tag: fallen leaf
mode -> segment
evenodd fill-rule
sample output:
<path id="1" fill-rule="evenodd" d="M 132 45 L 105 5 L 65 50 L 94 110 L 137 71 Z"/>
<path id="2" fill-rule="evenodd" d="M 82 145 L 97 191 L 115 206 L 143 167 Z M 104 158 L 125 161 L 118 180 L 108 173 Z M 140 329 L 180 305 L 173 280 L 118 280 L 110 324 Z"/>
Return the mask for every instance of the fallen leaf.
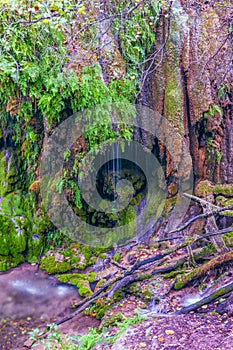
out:
<path id="1" fill-rule="evenodd" d="M 175 333 L 173 330 L 168 329 L 166 331 L 165 329 L 165 333 L 168 335 L 171 335 Z"/>
<path id="2" fill-rule="evenodd" d="M 144 348 L 148 345 L 146 343 L 142 342 L 139 344 L 139 346 Z"/>
<path id="3" fill-rule="evenodd" d="M 158 337 L 158 341 L 163 342 L 164 342 L 164 337 Z"/>

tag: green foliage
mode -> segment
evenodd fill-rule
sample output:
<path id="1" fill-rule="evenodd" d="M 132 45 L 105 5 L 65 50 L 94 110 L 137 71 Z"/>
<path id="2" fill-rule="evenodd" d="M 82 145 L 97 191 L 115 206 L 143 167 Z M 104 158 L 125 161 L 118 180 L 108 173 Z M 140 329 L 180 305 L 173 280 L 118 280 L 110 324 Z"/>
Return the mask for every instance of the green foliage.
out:
<path id="1" fill-rule="evenodd" d="M 123 332 L 127 330 L 129 326 L 142 322 L 143 318 L 138 310 L 135 310 L 136 314 L 130 318 L 126 318 L 121 315 L 117 314 L 114 318 L 114 324 L 118 329 L 116 334 L 106 337 L 105 330 L 101 331 L 95 328 L 90 328 L 88 333 L 84 335 L 80 336 L 76 335 L 71 337 L 61 335 L 56 324 L 48 324 L 48 334 L 46 339 L 40 337 L 44 333 L 37 328 L 30 332 L 30 339 L 36 341 L 35 346 L 39 344 L 43 344 L 43 349 L 57 349 L 70 350 L 74 349 L 83 350 L 89 350 L 93 348 L 97 343 L 102 343 L 107 346 L 114 343 L 119 337 Z"/>
<path id="2" fill-rule="evenodd" d="M 210 106 L 208 111 L 204 113 L 204 117 L 206 118 L 210 116 L 210 117 L 214 117 L 216 111 L 221 117 L 223 115 L 222 110 L 219 106 L 214 104 L 215 105 L 212 105 Z"/>
<path id="3" fill-rule="evenodd" d="M 42 125 L 42 120 L 45 115 L 50 126 L 55 122 L 59 122 L 62 111 L 66 108 L 67 100 L 72 107 L 73 112 L 98 104 L 116 101 L 133 101 L 136 90 L 136 83 L 128 76 L 124 76 L 120 79 L 111 76 L 108 84 L 104 83 L 99 63 L 92 64 L 91 59 L 87 66 L 77 72 L 68 68 L 69 52 L 65 43 L 64 32 L 70 32 L 75 21 L 71 13 L 77 5 L 75 1 L 67 1 L 62 4 L 58 2 L 49 2 L 49 8 L 40 2 L 31 4 L 25 1 L 17 1 L 12 5 L 11 1 L 3 4 L 0 14 L 0 49 L 1 53 L 0 64 L 0 111 L 2 115 L 1 125 L 8 123 L 15 126 L 12 130 L 12 139 L 16 145 L 22 145 L 22 152 L 24 168 L 28 176 L 28 181 L 33 181 L 39 153 L 42 145 L 40 134 L 36 133 L 31 123 L 32 118 L 36 115 Z M 96 27 L 88 24 L 92 17 L 86 19 L 80 34 L 83 45 L 98 45 L 89 38 L 95 36 Z M 105 124 L 102 119 L 98 133 L 94 130 L 87 135 L 91 147 L 103 139 L 106 140 L 111 133 L 108 127 L 102 128 Z M 79 207 L 78 192 L 76 194 L 76 199 Z M 125 135 L 129 138 L 126 130 Z"/>
<path id="4" fill-rule="evenodd" d="M 227 95 L 230 95 L 231 93 L 231 88 L 230 86 L 226 84 L 222 84 L 219 88 L 218 93 L 218 99 L 221 101 L 225 101 L 227 97 Z"/>
<path id="5" fill-rule="evenodd" d="M 29 332 L 30 338 L 32 340 L 37 342 L 33 345 L 33 347 L 37 345 L 39 342 L 39 344 L 43 344 L 43 349 L 54 349 L 69 350 L 73 350 L 77 349 L 77 347 L 68 336 L 62 336 L 56 324 L 51 324 L 47 325 L 48 330 L 48 334 L 46 339 L 40 337 L 43 335 L 43 331 L 41 331 L 37 328 L 36 327 L 33 331 Z"/>
<path id="6" fill-rule="evenodd" d="M 131 80 L 134 80 L 142 72 L 146 58 L 152 47 L 155 41 L 155 29 L 160 11 L 160 1 L 145 1 L 142 6 L 138 6 L 135 10 L 130 12 L 130 8 L 132 8 L 132 1 L 127 1 L 120 2 L 114 6 L 112 1 L 109 2 L 112 6 L 112 14 L 118 14 L 128 10 L 127 17 L 123 21 L 121 16 L 116 16 L 113 22 L 113 31 L 120 41 L 121 51 L 127 66 L 127 71 L 131 76 Z"/>

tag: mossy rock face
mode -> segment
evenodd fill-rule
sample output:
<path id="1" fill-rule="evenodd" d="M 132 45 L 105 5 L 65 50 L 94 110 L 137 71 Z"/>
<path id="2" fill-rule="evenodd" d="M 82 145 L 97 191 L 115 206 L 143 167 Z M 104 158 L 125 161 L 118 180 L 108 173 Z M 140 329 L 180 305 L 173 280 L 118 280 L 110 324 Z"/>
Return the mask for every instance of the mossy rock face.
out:
<path id="1" fill-rule="evenodd" d="M 10 257 L 19 257 L 10 262 L 16 267 L 17 262 L 23 262 L 27 247 L 27 254 L 26 259 L 30 262 L 37 262 L 39 256 L 42 248 L 45 244 L 44 239 L 44 232 L 46 232 L 51 225 L 51 224 L 47 217 L 42 212 L 38 216 L 34 211 L 34 195 L 24 194 L 20 191 L 16 192 L 10 193 L 1 198 L 0 209 L 1 214 L 0 217 L 0 255 L 8 256 Z"/>
<path id="2" fill-rule="evenodd" d="M 8 218 L 2 215 L 0 215 L 0 255 L 6 256 L 10 255 L 13 256 L 17 256 L 19 252 L 20 253 L 24 252 L 26 248 L 26 237 L 24 233 L 18 228 L 18 230 L 16 230 L 15 225 L 17 228 L 17 224 L 13 225 L 15 224 Z"/>
<path id="3" fill-rule="evenodd" d="M 4 196 L 9 193 L 14 191 L 17 187 L 18 179 L 18 173 L 17 169 L 19 166 L 19 161 L 18 157 L 15 157 L 13 153 L 11 148 L 7 149 L 0 152 L 0 196 Z"/>

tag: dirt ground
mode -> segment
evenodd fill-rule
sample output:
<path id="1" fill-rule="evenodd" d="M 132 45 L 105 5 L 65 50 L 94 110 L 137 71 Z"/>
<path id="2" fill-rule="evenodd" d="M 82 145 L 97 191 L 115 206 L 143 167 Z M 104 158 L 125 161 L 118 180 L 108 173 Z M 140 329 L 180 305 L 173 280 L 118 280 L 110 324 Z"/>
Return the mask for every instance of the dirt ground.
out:
<path id="1" fill-rule="evenodd" d="M 173 317 L 168 317 L 161 319 L 152 319 L 137 325 L 132 326 L 116 341 L 111 350 L 121 350 L 125 349 L 130 350 L 144 349 L 157 350 L 179 350 L 183 349 L 188 350 L 233 350 L 233 319 L 231 318 L 217 315 L 187 314 L 189 315 L 181 315 Z"/>

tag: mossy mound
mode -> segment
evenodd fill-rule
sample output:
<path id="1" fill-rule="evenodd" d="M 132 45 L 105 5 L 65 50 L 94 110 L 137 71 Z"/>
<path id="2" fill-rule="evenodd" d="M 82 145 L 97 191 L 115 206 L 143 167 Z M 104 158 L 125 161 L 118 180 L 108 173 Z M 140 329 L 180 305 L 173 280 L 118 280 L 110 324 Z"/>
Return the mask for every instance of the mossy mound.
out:
<path id="1" fill-rule="evenodd" d="M 213 193 L 216 195 L 224 195 L 228 197 L 233 197 L 233 184 L 216 184 L 213 189 Z"/>
<path id="2" fill-rule="evenodd" d="M 70 283 L 76 286 L 77 286 L 79 294 L 84 297 L 88 297 L 89 296 L 93 293 L 90 287 L 90 282 L 94 282 L 95 280 L 95 273 L 93 272 L 86 274 L 80 274 L 76 273 L 70 274 L 56 275 L 57 278 L 62 282 L 66 283 Z"/>
<path id="3" fill-rule="evenodd" d="M 214 184 L 207 180 L 203 180 L 205 181 L 201 181 L 196 185 L 195 192 L 195 193 L 197 196 L 205 198 L 206 197 L 210 194 L 212 194 L 217 195 L 215 196 L 222 195 L 228 197 L 233 197 L 233 184 Z"/>
<path id="4" fill-rule="evenodd" d="M 213 188 L 214 188 L 213 184 L 209 181 L 207 180 L 203 180 L 205 181 L 201 181 L 196 185 L 195 190 L 195 195 L 199 197 L 205 198 L 209 196 L 209 194 L 213 193 Z"/>
<path id="5" fill-rule="evenodd" d="M 66 261 L 60 261 L 54 256 L 48 256 L 42 258 L 40 267 L 45 270 L 50 274 L 63 273 L 68 271 L 72 269 L 72 266 L 70 262 Z"/>

